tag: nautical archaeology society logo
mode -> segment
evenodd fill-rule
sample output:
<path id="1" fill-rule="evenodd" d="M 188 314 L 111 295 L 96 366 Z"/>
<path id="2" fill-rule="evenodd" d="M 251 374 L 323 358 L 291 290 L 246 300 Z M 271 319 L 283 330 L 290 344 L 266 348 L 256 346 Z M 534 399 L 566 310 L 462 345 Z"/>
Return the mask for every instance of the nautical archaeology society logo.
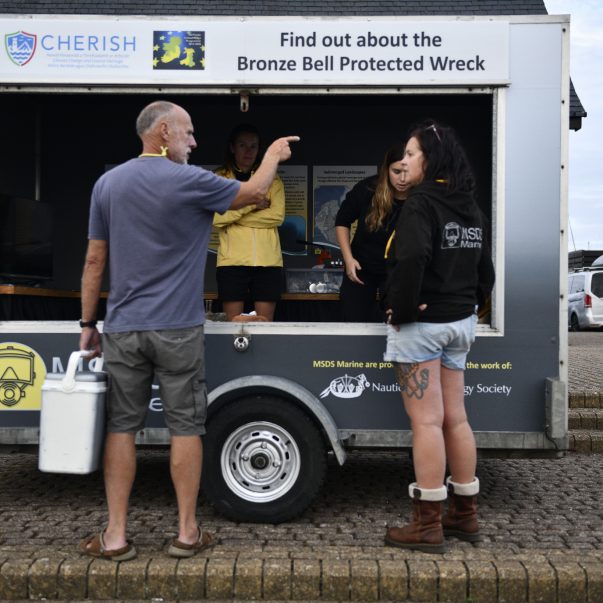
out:
<path id="1" fill-rule="evenodd" d="M 153 31 L 153 70 L 205 70 L 205 31 Z"/>
<path id="2" fill-rule="evenodd" d="M 46 368 L 42 359 L 35 351 L 24 345 L 10 342 L 0 344 L 0 410 L 39 410 L 41 406 L 41 389 L 46 376 Z"/>
<path id="3" fill-rule="evenodd" d="M 8 55 L 12 62 L 19 66 L 24 66 L 32 59 L 35 53 L 37 44 L 37 36 L 23 31 L 5 35 L 5 47 Z"/>
<path id="4" fill-rule="evenodd" d="M 369 388 L 373 392 L 378 392 L 382 393 L 391 392 L 400 392 L 400 387 L 398 383 L 391 383 L 369 382 L 364 373 L 355 377 L 346 374 L 336 378 L 331 381 L 328 387 L 323 390 L 320 394 L 320 399 L 325 398 L 330 395 L 343 399 L 358 398 Z"/>
<path id="5" fill-rule="evenodd" d="M 370 384 L 365 375 L 361 374 L 355 377 L 346 374 L 333 380 L 332 380 L 329 386 L 321 392 L 320 397 L 321 399 L 327 397 L 330 393 L 339 398 L 358 398 Z"/>

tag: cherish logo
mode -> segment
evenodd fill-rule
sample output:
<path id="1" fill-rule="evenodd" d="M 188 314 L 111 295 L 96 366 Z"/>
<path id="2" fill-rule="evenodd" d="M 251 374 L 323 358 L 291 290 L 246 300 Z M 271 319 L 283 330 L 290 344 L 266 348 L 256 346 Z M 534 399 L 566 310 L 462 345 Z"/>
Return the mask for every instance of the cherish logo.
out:
<path id="1" fill-rule="evenodd" d="M 23 31 L 17 32 L 5 35 L 5 46 L 7 54 L 12 62 L 19 66 L 24 66 L 32 59 L 35 53 L 37 45 L 37 36 Z"/>

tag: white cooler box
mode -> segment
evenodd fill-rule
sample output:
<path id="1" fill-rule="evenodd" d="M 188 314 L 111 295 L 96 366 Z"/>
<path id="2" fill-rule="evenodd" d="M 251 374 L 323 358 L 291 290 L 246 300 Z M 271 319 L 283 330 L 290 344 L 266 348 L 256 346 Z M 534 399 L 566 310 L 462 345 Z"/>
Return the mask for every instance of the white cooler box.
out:
<path id="1" fill-rule="evenodd" d="M 89 371 L 76 373 L 76 369 L 81 356 L 81 352 L 73 352 L 70 357 L 66 373 L 48 373 L 42 388 L 42 401 L 40 421 L 39 458 L 39 469 L 44 472 L 79 474 L 86 474 L 95 471 L 100 464 L 105 432 L 105 394 L 107 387 L 107 374 L 99 371 L 102 366 L 102 359 L 97 359 L 94 372 Z"/>

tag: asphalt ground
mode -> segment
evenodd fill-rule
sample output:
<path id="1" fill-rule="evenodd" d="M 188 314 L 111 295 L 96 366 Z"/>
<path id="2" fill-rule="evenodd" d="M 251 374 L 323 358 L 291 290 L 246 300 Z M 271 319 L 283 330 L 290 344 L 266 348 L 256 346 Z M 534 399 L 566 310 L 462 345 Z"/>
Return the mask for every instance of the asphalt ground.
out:
<path id="1" fill-rule="evenodd" d="M 0 456 L 0 600 L 13 601 L 37 599 L 78 600 L 170 600 L 365 601 L 428 601 L 484 603 L 603 603 L 603 455 L 568 454 L 561 458 L 519 459 L 479 458 L 478 473 L 481 482 L 480 515 L 483 542 L 472 544 L 450 539 L 447 554 L 435 555 L 389 548 L 382 545 L 385 527 L 406 521 L 411 510 L 406 488 L 412 476 L 412 463 L 406 452 L 352 452 L 343 468 L 330 458 L 327 479 L 318 497 L 301 518 L 281 525 L 234 523 L 219 516 L 202 499 L 199 512 L 204 528 L 214 532 L 220 541 L 214 549 L 189 560 L 174 560 L 165 551 L 178 525 L 166 450 L 140 450 L 138 473 L 131 501 L 130 535 L 140 553 L 136 560 L 119 564 L 79 556 L 77 541 L 101 528 L 107 519 L 101 473 L 80 476 L 39 473 L 36 454 L 5 450 Z M 603 391 L 603 333 L 569 333 L 569 387 Z"/>

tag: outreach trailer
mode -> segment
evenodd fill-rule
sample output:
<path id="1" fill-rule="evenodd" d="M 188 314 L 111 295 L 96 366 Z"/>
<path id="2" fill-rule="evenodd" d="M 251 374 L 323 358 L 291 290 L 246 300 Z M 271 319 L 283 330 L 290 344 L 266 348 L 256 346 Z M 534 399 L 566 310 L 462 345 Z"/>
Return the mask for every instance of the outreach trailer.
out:
<path id="1" fill-rule="evenodd" d="M 344 323 L 337 321 L 337 262 L 318 265 L 314 248 L 332 251 L 334 214 L 348 187 L 375 170 L 387 145 L 401 139 L 410 123 L 429 116 L 457 128 L 477 173 L 479 203 L 489 219 L 497 278 L 489 314 L 482 319 L 467 367 L 465 392 L 469 417 L 481 450 L 560 454 L 567 448 L 567 347 L 566 262 L 567 162 L 570 93 L 569 66 L 569 16 L 363 17 L 148 17 L 0 15 L 5 44 L 0 51 L 0 103 L 6 123 L 0 205 L 3 235 L 0 294 L 0 444 L 37 444 L 42 386 L 46 372 L 62 372 L 79 339 L 79 281 L 86 243 L 88 205 L 93 182 L 106 170 L 140 152 L 133 125 L 138 112 L 148 101 L 163 97 L 183 105 L 192 115 L 200 147 L 191 161 L 210 168 L 219 163 L 227 132 L 238 122 L 253 121 L 268 139 L 285 134 L 301 135 L 290 162 L 280 167 L 287 194 L 287 218 L 281 233 L 288 287 L 273 323 L 229 323 L 210 319 L 206 325 L 207 379 L 209 402 L 204 478 L 205 493 L 224 514 L 240 520 L 282 521 L 303 512 L 324 480 L 328 453 L 344 464 L 349 448 L 409 448 L 412 438 L 391 364 L 382 361 L 386 327 L 379 323 Z M 137 440 L 148 445 L 168 443 L 158 391 L 149 401 L 149 421 Z M 208 255 L 205 301 L 209 311 L 215 303 L 215 254 Z"/>

